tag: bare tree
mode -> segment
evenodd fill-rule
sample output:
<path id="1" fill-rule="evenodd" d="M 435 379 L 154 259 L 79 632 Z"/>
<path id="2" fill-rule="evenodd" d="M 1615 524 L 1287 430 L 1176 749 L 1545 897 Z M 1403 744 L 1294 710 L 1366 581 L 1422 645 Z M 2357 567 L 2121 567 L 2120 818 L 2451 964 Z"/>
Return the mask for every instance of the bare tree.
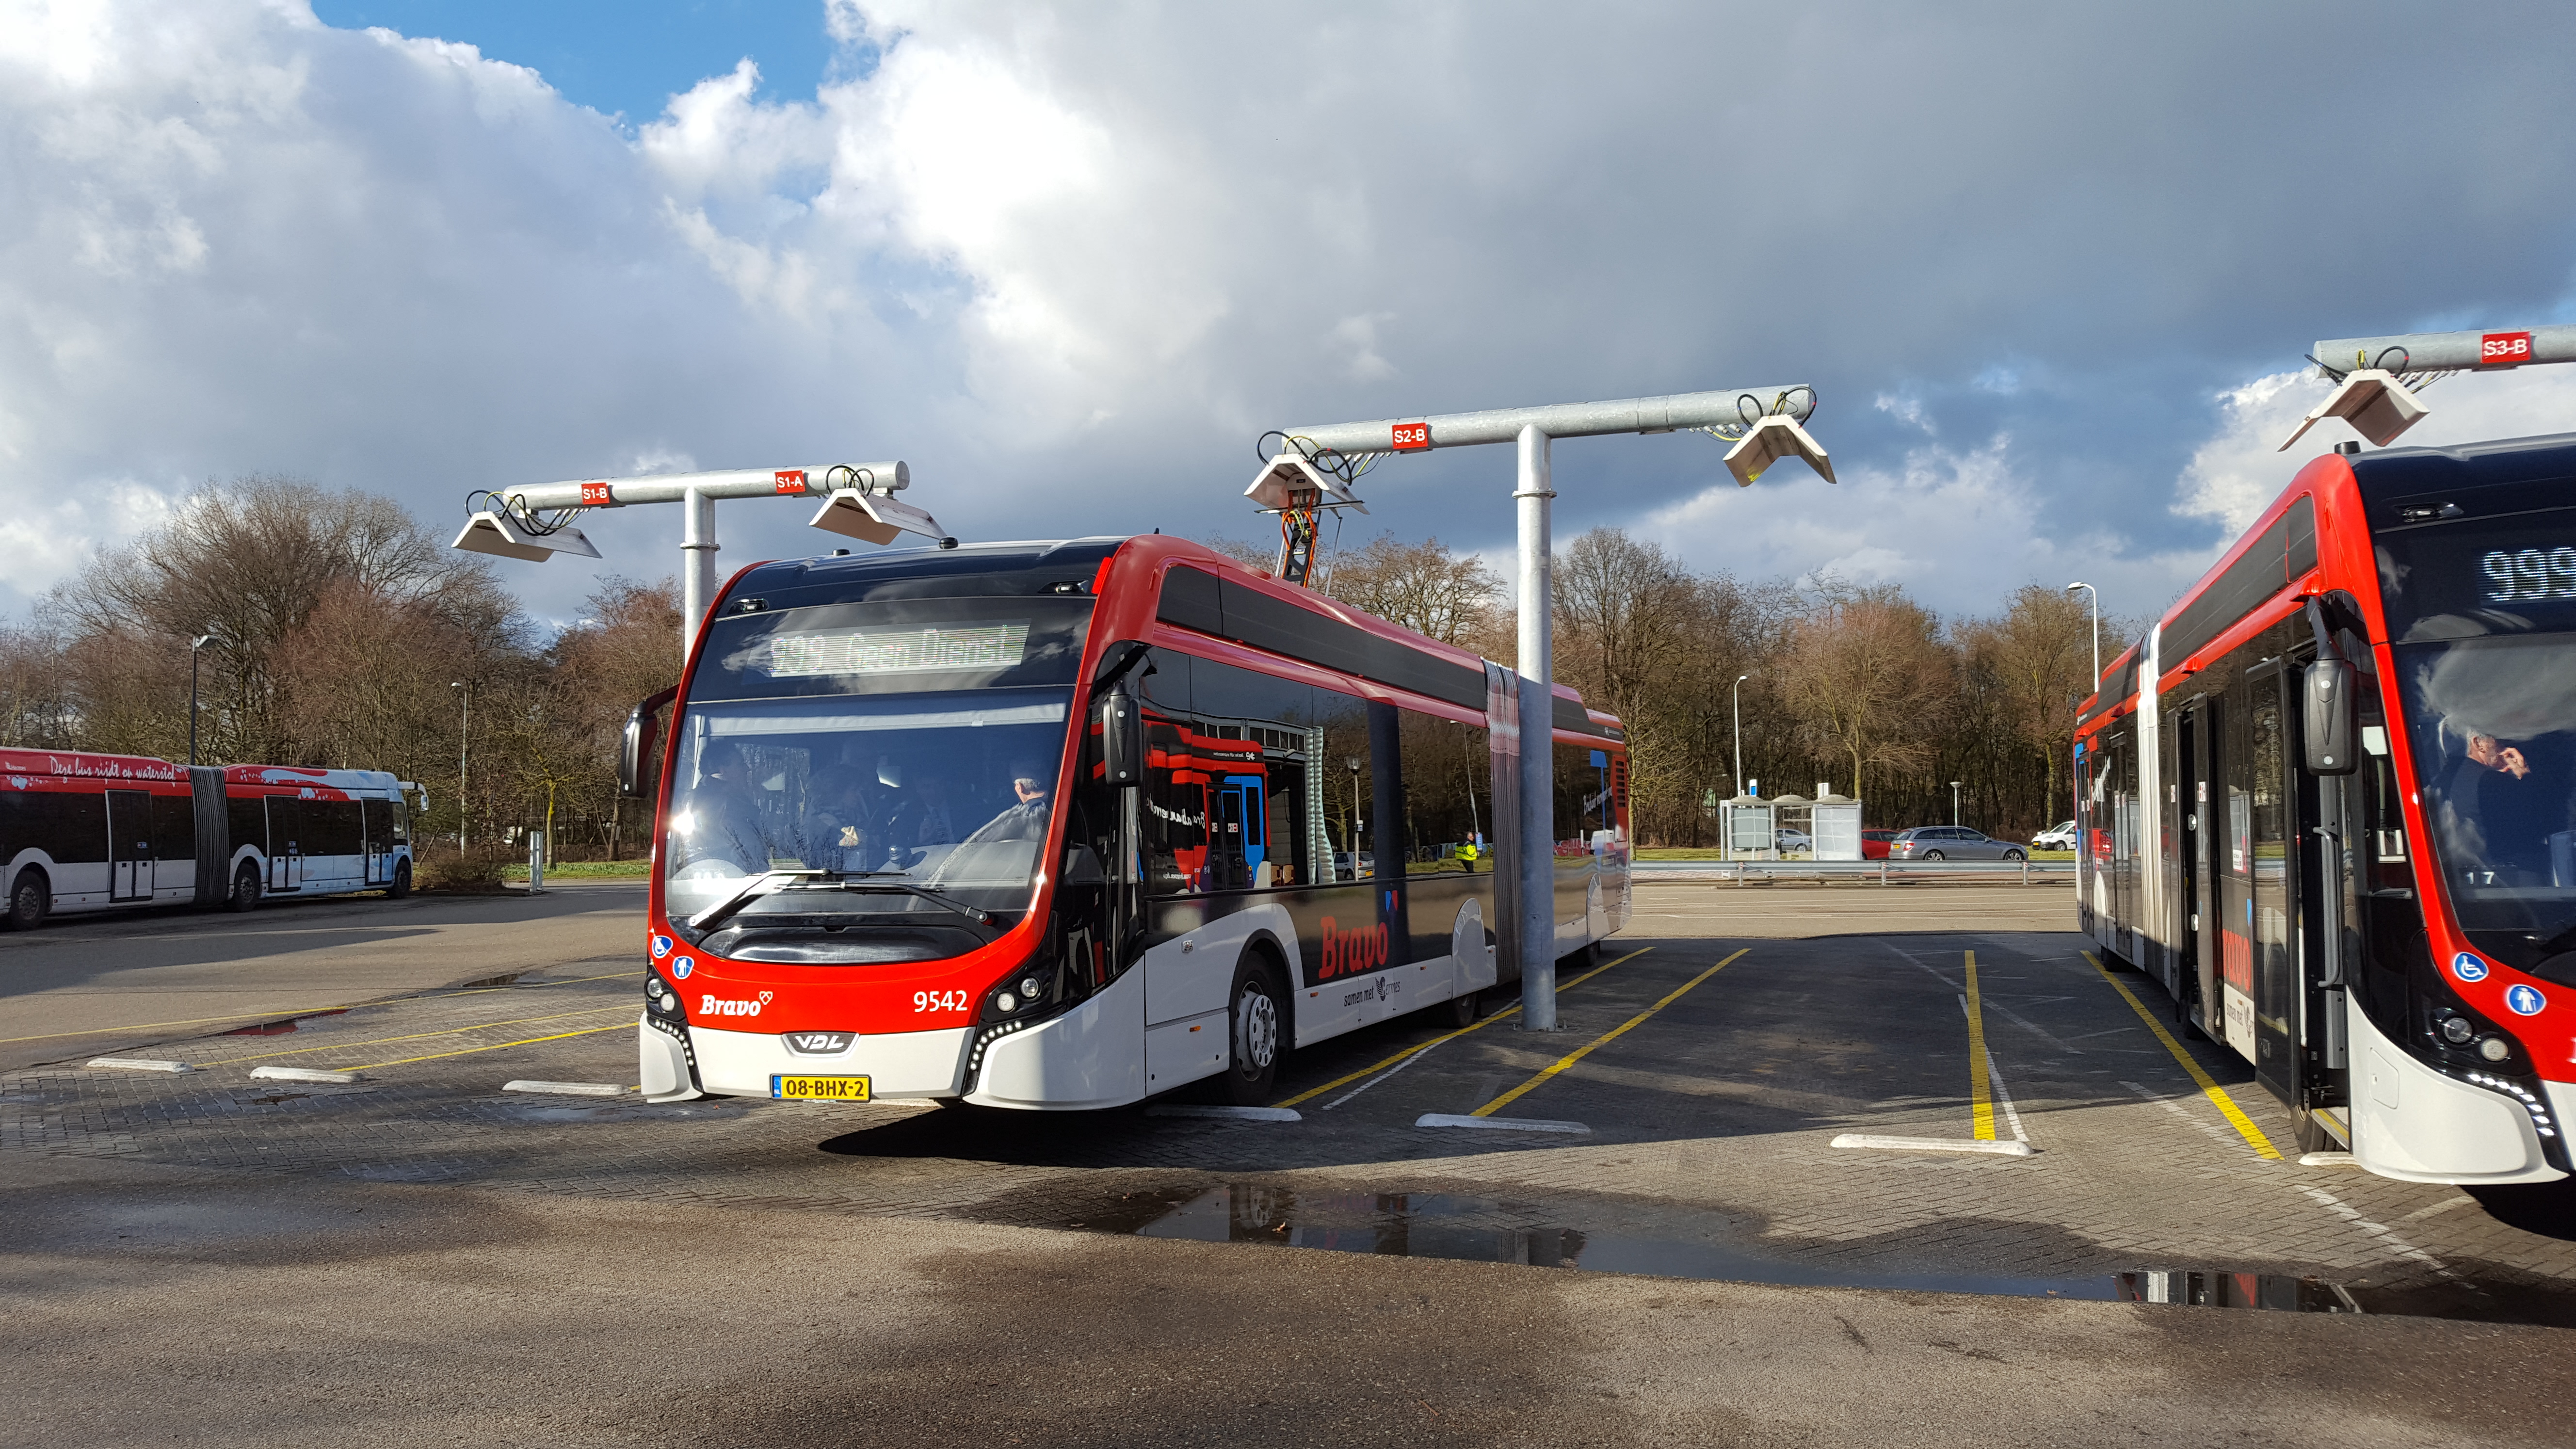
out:
<path id="1" fill-rule="evenodd" d="M 1918 772 L 1934 758 L 1938 734 L 1955 705 L 1956 665 L 1935 617 L 1892 586 L 1857 589 L 1829 585 L 1826 597 L 1792 631 L 1789 651 L 1778 667 L 1783 697 L 1803 722 L 1851 766 L 1854 796 L 1863 796 L 1867 774 L 1874 769 L 1900 775 Z"/>
<path id="2" fill-rule="evenodd" d="M 1456 554 L 1435 537 L 1410 545 L 1383 533 L 1359 549 L 1336 556 L 1322 588 L 1328 595 L 1429 637 L 1453 644 L 1465 645 L 1494 609 L 1501 583 L 1478 557 Z"/>

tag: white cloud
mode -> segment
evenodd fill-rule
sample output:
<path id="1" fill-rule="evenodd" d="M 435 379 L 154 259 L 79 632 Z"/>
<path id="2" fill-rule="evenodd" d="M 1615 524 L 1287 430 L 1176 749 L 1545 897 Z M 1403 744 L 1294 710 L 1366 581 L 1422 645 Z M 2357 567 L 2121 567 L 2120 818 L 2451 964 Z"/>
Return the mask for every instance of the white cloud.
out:
<path id="1" fill-rule="evenodd" d="M 1660 528 L 1702 563 L 1904 580 L 1950 607 L 1983 608 L 2011 584 L 2084 572 L 2139 598 L 2168 591 L 2273 474 L 2250 444 L 2290 396 L 2202 403 L 2240 357 L 2289 356 L 2356 296 L 2392 319 L 2547 307 L 2566 277 L 2556 192 L 2528 181 L 2576 165 L 2576 100 L 2549 68 L 2576 28 L 2545 8 L 2515 20 L 2530 42 L 2501 55 L 2471 32 L 2376 40 L 2258 11 L 2138 35 L 2120 13 L 2076 14 L 2045 32 L 1968 13 L 1803 14 L 1781 64 L 1710 87 L 1705 58 L 1753 15 L 1646 1 L 1576 27 L 1536 4 L 1309 5 L 1293 14 L 1150 1 L 1062 15 L 1019 0 L 828 0 L 844 63 L 813 96 L 764 101 L 748 64 L 700 81 L 630 139 L 529 72 L 459 44 L 325 28 L 296 0 L 0 0 L 0 467 L 0 513 L 87 540 L 121 526 L 88 504 L 129 481 L 279 471 L 392 492 L 444 523 L 469 488 L 655 466 L 906 456 L 924 503 L 970 536 L 1251 526 L 1236 495 L 1253 437 L 1282 424 L 1812 378 L 1830 399 L 1876 398 L 1833 444 L 1846 481 L 1677 497 L 1667 464 L 1613 451 L 1589 498 Z M 2507 113 L 2464 104 L 2382 139 L 2383 207 L 2451 219 L 2443 269 L 2391 248 L 2308 246 L 2345 141 L 2305 117 L 2389 78 L 2515 99 Z M 1510 512 L 1390 478 L 1370 498 L 1382 525 L 1482 548 L 1508 535 Z M 629 509 L 589 530 L 626 574 L 667 568 L 677 521 Z M 812 546 L 792 508 L 725 507 L 726 562 Z M 510 574 L 540 611 L 567 617 L 590 575 L 565 562 Z M 2175 379 L 2180 409 L 2147 417 L 2105 372 L 2142 357 Z M 0 567 L 0 610 L 20 607 L 59 573 L 15 558 Z M 2560 384 L 2522 379 L 2527 414 L 2565 415 Z M 2472 415 L 2466 378 L 2434 391 L 2435 423 Z M 2125 474 L 2069 459 L 2071 432 Z"/>
<path id="2" fill-rule="evenodd" d="M 1837 466 L 1842 483 L 1830 486 L 1799 465 L 1784 465 L 1749 490 L 1721 480 L 1686 501 L 1648 514 L 1636 525 L 1696 564 L 1748 576 L 1831 577 L 1858 584 L 1896 583 L 1946 613 L 1989 613 L 2014 589 L 2031 582 L 2055 587 L 2080 577 L 2099 586 L 2110 612 L 2136 615 L 2158 609 L 2205 566 L 2206 555 L 2193 551 L 2134 556 L 2119 535 L 2106 527 L 2066 538 L 2041 529 L 2037 486 L 2005 435 L 1967 451 L 1929 443 L 1908 450 L 1899 466 Z"/>

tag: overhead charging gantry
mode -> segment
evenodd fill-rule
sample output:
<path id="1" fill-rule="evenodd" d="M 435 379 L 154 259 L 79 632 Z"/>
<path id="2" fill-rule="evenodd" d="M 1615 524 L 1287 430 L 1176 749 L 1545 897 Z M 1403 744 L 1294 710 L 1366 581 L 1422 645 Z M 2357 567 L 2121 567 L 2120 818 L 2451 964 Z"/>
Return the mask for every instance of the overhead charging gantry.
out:
<path id="1" fill-rule="evenodd" d="M 883 545 L 908 532 L 927 536 L 946 549 L 957 544 L 931 514 L 893 497 L 911 484 L 908 465 L 899 461 L 716 471 L 603 480 L 578 480 L 474 492 L 468 496 L 469 520 L 452 548 L 538 563 L 558 553 L 595 558 L 602 557 L 574 521 L 586 511 L 659 503 L 684 504 L 681 643 L 683 664 L 717 590 L 714 506 L 717 499 L 768 497 L 820 498 L 810 526 Z"/>
<path id="2" fill-rule="evenodd" d="M 2460 372 L 2504 371 L 2528 364 L 2576 362 L 2576 324 L 2507 331 L 2462 331 L 2316 341 L 2308 359 L 2338 386 L 2279 446 L 2285 452 L 2316 424 L 2328 418 L 2341 418 L 2375 446 L 2387 446 L 2431 411 L 2418 395 L 2431 383 Z"/>
<path id="3" fill-rule="evenodd" d="M 1519 962 L 1526 1029 L 1556 1030 L 1552 756 L 1552 444 L 1555 438 L 1700 431 L 1731 444 L 1724 461 L 1741 486 L 1748 486 L 1777 460 L 1797 456 L 1833 483 L 1831 459 L 1802 426 L 1817 402 L 1814 388 L 1804 383 L 1599 402 L 1573 403 L 1288 428 L 1264 434 L 1256 451 L 1278 438 L 1246 493 L 1262 510 L 1282 516 L 1282 546 L 1277 575 L 1286 582 L 1311 586 L 1319 514 L 1345 507 L 1365 511 L 1352 486 L 1385 455 L 1504 443 L 1516 444 L 1518 652 L 1514 721 L 1531 721 L 1527 739 L 1517 742 L 1517 809 L 1510 831 L 1516 868 L 1511 916 L 1499 922 L 1504 949 Z"/>

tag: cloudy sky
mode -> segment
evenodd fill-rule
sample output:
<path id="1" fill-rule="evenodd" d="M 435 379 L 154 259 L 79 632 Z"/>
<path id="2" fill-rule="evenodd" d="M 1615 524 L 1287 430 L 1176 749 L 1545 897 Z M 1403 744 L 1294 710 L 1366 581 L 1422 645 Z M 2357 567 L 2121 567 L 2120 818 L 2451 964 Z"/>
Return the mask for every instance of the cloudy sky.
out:
<path id="1" fill-rule="evenodd" d="M 1241 498 L 1261 431 L 1280 425 L 1810 380 L 1841 485 L 1786 467 L 1738 491 L 1701 435 L 1570 441 L 1556 449 L 1560 533 L 1606 522 L 1646 530 L 1700 566 L 1901 582 L 1943 609 L 1984 611 L 2019 583 L 2093 579 L 2118 613 L 2159 609 L 2341 425 L 2271 451 L 2324 386 L 2299 371 L 2317 337 L 2573 320 L 2576 9 L 2544 5 L 1416 5 L 677 0 L 522 5 L 500 0 L 0 0 L 0 615 L 19 616 L 93 548 L 132 536 L 203 480 L 271 472 L 390 493 L 447 529 L 474 487 L 698 468 L 905 457 L 918 501 L 967 538 L 1258 531 Z M 1499 447 L 1389 460 L 1364 487 L 1378 526 L 1484 549 L 1509 545 L 1511 457 Z M 2576 428 L 2576 369 L 2446 380 L 2410 444 Z M 789 502 L 722 507 L 725 565 L 830 546 Z M 638 509 L 589 524 L 613 571 L 655 577 L 675 567 L 676 510 Z M 574 617 L 591 570 L 504 564 L 537 617 Z"/>

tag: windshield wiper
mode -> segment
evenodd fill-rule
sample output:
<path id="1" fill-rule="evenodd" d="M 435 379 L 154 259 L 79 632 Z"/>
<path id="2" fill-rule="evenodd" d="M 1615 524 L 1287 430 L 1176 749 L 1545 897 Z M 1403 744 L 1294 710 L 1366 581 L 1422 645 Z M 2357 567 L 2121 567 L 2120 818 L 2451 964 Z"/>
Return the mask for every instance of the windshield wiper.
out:
<path id="1" fill-rule="evenodd" d="M 688 924 L 691 929 L 703 931 L 736 913 L 754 899 L 772 891 L 765 889 L 775 882 L 782 882 L 775 889 L 789 888 L 783 882 L 790 882 L 803 877 L 820 876 L 822 871 L 770 871 L 754 878 L 726 899 L 690 918 Z"/>
<path id="2" fill-rule="evenodd" d="M 911 895 L 965 916 L 989 929 L 997 924 L 997 918 L 987 912 L 947 898 L 934 888 L 899 882 L 862 882 L 854 880 L 843 880 L 835 885 L 804 887 L 810 889 L 834 889 L 862 893 L 902 893 Z"/>

